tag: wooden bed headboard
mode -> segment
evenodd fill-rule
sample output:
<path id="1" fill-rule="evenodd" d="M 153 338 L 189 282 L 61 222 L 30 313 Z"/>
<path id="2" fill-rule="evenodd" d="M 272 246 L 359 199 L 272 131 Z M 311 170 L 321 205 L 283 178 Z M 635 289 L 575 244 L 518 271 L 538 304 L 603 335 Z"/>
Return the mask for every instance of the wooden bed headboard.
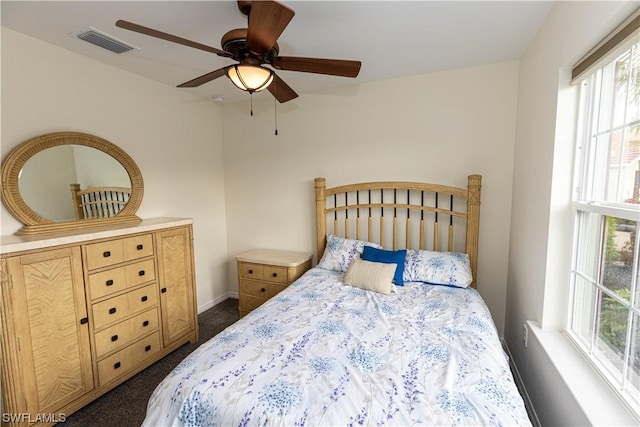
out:
<path id="1" fill-rule="evenodd" d="M 469 256 L 473 277 L 472 287 L 476 286 L 481 185 L 481 175 L 469 175 L 466 189 L 436 184 L 409 182 L 368 182 L 326 188 L 325 178 L 315 178 L 317 245 L 317 260 L 323 256 L 327 233 L 349 238 L 374 242 L 386 249 L 424 249 L 436 251 L 463 252 Z M 459 227 L 464 229 L 464 234 L 454 232 Z"/>
<path id="2" fill-rule="evenodd" d="M 70 185 L 75 215 L 77 220 L 85 219 L 104 218 L 110 218 L 114 217 L 122 210 L 129 200 L 131 196 L 131 188 L 110 186 L 96 187 L 90 187 L 82 190 L 77 182 Z"/>

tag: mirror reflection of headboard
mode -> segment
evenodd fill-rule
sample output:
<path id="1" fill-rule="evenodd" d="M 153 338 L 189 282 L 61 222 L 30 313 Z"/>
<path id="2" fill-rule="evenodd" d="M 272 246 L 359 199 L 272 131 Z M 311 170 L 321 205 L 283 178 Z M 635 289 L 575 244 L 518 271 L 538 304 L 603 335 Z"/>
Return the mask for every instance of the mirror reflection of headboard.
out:
<path id="1" fill-rule="evenodd" d="M 130 197 L 131 189 L 126 187 L 90 187 L 83 190 L 78 182 L 70 185 L 72 197 L 72 202 L 77 220 L 100 218 L 111 218 L 116 216 L 124 207 L 127 203 Z"/>
<path id="2" fill-rule="evenodd" d="M 17 234 L 34 234 L 62 230 L 92 227 L 103 225 L 133 223 L 141 220 L 135 215 L 142 201 L 143 189 L 143 181 L 139 168 L 128 154 L 112 143 L 104 139 L 90 134 L 75 132 L 59 132 L 42 135 L 28 140 L 17 146 L 2 162 L 2 200 L 8 211 L 25 225 Z M 128 199 L 109 215 L 94 215 L 84 219 L 77 219 L 77 212 L 74 205 L 70 204 L 69 184 L 79 182 L 84 187 L 123 187 L 130 188 Z M 62 167 L 58 156 L 49 164 L 41 163 L 44 152 L 58 148 L 69 148 L 73 151 L 83 151 L 82 159 L 90 158 L 97 159 L 97 165 L 78 161 L 67 163 Z M 37 164 L 46 174 L 39 173 L 41 185 L 35 180 L 26 181 L 21 179 L 21 174 L 29 175 L 29 170 L 24 166 L 38 158 Z M 58 216 L 47 217 L 45 207 L 54 203 L 61 205 L 60 211 L 69 213 Z M 45 190 L 41 180 L 48 177 L 51 181 L 64 182 L 59 190 Z M 88 177 L 87 171 L 95 170 L 109 170 L 108 176 L 113 178 Z M 60 174 L 82 178 L 82 181 L 56 179 Z M 55 192 L 56 196 L 49 200 Z M 123 170 L 120 174 L 116 169 Z M 71 168 L 73 173 L 69 174 Z"/>

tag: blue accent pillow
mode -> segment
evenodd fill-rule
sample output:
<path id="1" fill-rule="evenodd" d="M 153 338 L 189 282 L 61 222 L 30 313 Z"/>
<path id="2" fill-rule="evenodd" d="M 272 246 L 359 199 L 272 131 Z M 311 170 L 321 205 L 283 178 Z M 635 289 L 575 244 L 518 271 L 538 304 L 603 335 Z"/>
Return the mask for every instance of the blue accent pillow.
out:
<path id="1" fill-rule="evenodd" d="M 364 246 L 361 258 L 367 261 L 396 264 L 396 268 L 393 281 L 397 286 L 403 286 L 404 284 L 403 278 L 406 253 L 406 249 L 395 251 L 390 251 L 382 249 L 378 249 L 370 246 Z"/>

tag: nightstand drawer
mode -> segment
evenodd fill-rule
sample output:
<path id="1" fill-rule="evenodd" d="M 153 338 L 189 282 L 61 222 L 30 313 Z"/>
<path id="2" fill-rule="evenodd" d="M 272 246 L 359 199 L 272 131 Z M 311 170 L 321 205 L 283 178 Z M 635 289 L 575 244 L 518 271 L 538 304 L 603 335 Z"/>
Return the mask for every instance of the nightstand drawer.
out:
<path id="1" fill-rule="evenodd" d="M 262 265 L 242 262 L 238 265 L 238 270 L 240 277 L 254 279 L 259 280 L 263 279 L 264 275 L 264 266 Z"/>
<path id="2" fill-rule="evenodd" d="M 284 284 L 283 285 L 288 283 L 288 270 L 286 267 L 270 266 L 264 266 L 263 274 L 264 273 L 263 279 L 269 281 L 277 283 Z"/>
<path id="3" fill-rule="evenodd" d="M 245 279 L 241 279 L 239 286 L 239 291 L 241 295 L 245 296 L 245 295 L 258 297 L 267 299 L 272 297 L 276 295 L 284 289 L 285 289 L 285 286 L 264 282 Z"/>
<path id="4" fill-rule="evenodd" d="M 243 295 L 239 302 L 239 311 L 242 312 L 247 313 L 253 310 L 261 305 L 267 301 L 267 298 L 262 298 L 251 296 Z"/>

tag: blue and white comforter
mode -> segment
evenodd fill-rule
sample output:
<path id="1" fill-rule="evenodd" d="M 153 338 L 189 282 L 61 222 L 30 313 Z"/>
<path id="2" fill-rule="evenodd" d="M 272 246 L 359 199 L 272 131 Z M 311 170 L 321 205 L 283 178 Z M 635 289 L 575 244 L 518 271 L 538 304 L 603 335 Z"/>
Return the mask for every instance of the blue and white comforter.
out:
<path id="1" fill-rule="evenodd" d="M 150 399 L 144 426 L 245 426 L 250 425 L 315 426 L 370 425 L 405 426 L 419 424 L 431 426 L 478 425 L 531 425 L 517 389 L 486 305 L 475 290 L 409 283 L 389 296 L 346 286 L 341 283 L 342 273 L 314 268 L 280 294 L 200 347 L 176 367 L 157 388 Z"/>

